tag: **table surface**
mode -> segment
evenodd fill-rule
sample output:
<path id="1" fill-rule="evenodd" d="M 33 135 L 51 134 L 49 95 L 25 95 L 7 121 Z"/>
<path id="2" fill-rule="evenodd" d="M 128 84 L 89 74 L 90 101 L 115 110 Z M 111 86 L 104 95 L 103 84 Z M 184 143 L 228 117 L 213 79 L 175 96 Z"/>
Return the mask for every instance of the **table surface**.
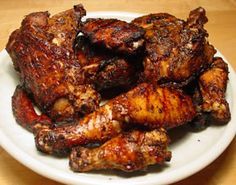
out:
<path id="1" fill-rule="evenodd" d="M 189 11 L 199 6 L 203 7 L 207 10 L 207 14 L 209 21 L 206 26 L 209 34 L 210 34 L 209 39 L 212 44 L 219 49 L 222 53 L 230 62 L 234 69 L 236 69 L 236 0 L 177 0 L 122 0 L 82 0 L 78 1 L 60 0 L 49 0 L 45 1 L 41 0 L 26 0 L 10 0 L 6 1 L 0 0 L 0 50 L 4 49 L 10 33 L 14 30 L 19 27 L 21 21 L 24 16 L 31 12 L 48 10 L 52 14 L 68 9 L 79 2 L 83 4 L 88 12 L 95 11 L 127 11 L 144 13 L 167 12 L 181 18 L 186 18 Z M 211 164 L 196 174 L 174 184 L 177 185 L 184 185 L 188 184 L 195 185 L 231 185 L 236 183 L 236 141 L 235 137 L 231 144 L 221 156 Z M 38 185 L 45 184 L 49 185 L 60 184 L 56 182 L 41 176 L 27 168 L 14 159 L 5 151 L 0 146 L 0 185 L 32 185 L 30 184 Z"/>

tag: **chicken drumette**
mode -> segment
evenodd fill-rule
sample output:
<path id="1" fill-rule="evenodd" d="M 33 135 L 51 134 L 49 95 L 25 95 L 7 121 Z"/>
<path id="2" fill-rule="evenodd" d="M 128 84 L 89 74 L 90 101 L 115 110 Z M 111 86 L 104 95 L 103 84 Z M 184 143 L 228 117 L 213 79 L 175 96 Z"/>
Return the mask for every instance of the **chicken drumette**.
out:
<path id="1" fill-rule="evenodd" d="M 70 166 L 73 171 L 83 172 L 92 170 L 105 169 L 117 169 L 125 171 L 130 172 L 138 170 L 143 170 L 149 165 L 157 164 L 161 164 L 166 161 L 170 161 L 171 157 L 171 152 L 168 151 L 167 148 L 169 141 L 168 137 L 164 129 L 158 129 L 160 130 L 147 131 L 149 132 L 135 130 L 131 132 L 125 132 L 115 137 L 108 141 L 100 147 L 91 149 L 82 147 L 78 147 L 73 149 L 70 155 Z"/>
<path id="2" fill-rule="evenodd" d="M 46 128 L 39 131 L 35 138 L 36 145 L 39 150 L 49 154 L 62 155 L 67 154 L 72 147 L 89 143 L 98 142 L 103 142 L 110 139 L 120 133 L 126 127 L 133 123 L 137 125 L 143 125 L 149 128 L 158 128 L 162 127 L 167 128 L 172 128 L 181 125 L 190 121 L 195 117 L 196 112 L 190 97 L 178 90 L 165 87 L 156 87 L 150 84 L 143 83 L 126 93 L 114 98 L 94 112 L 86 116 L 72 125 L 59 126 L 55 128 Z"/>
<path id="3" fill-rule="evenodd" d="M 12 58 L 16 70 L 20 73 L 21 83 L 16 89 L 12 99 L 13 112 L 17 120 L 21 125 L 34 132 L 37 149 L 43 152 L 61 156 L 66 155 L 72 150 L 70 157 L 70 164 L 73 171 L 88 171 L 94 169 L 112 168 L 127 171 L 132 171 L 142 169 L 149 165 L 170 160 L 171 154 L 167 150 L 168 139 L 164 130 L 179 126 L 205 115 L 212 120 L 221 123 L 227 123 L 230 118 L 229 106 L 225 99 L 225 94 L 228 76 L 228 68 L 221 58 L 213 58 L 216 49 L 206 40 L 208 35 L 203 26 L 207 21 L 204 8 L 199 8 L 191 11 L 188 20 L 184 21 L 166 13 L 152 14 L 140 17 L 129 23 L 115 19 L 89 19 L 82 23 L 80 18 L 86 13 L 81 5 L 76 5 L 74 9 L 63 12 L 50 18 L 47 12 L 32 13 L 23 20 L 21 28 L 12 33 L 7 46 L 7 50 Z M 111 87 L 130 87 L 137 85 L 131 90 L 112 99 L 102 106 L 98 106 L 100 99 L 100 92 Z M 193 98 L 182 92 L 189 87 L 196 89 Z M 47 115 L 37 115 L 33 107 L 33 102 Z M 72 120 L 70 125 L 57 125 L 53 122 Z M 98 148 L 89 148 L 94 144 L 100 144 Z M 87 114 L 81 119 L 80 114 Z M 140 65 L 144 56 L 143 66 Z"/>

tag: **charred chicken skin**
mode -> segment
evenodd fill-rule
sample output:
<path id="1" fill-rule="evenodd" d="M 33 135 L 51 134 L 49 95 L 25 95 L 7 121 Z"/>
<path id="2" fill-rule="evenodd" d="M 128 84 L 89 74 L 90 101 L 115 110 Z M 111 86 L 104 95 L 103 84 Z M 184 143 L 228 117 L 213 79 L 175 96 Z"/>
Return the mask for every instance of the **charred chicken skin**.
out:
<path id="1" fill-rule="evenodd" d="M 61 121 L 70 120 L 77 113 L 85 113 L 90 112 L 97 108 L 99 103 L 99 96 L 91 85 L 82 85 L 77 82 L 76 79 L 78 75 L 77 72 L 80 68 L 73 51 L 73 41 L 76 35 L 81 17 L 85 15 L 85 11 L 81 5 L 77 5 L 72 9 L 58 14 L 50 18 L 48 12 L 39 12 L 30 14 L 26 16 L 21 25 L 21 28 L 13 32 L 10 37 L 6 48 L 13 61 L 14 67 L 20 74 L 21 85 L 24 87 L 28 94 L 31 94 L 37 106 L 54 120 Z"/>
<path id="2" fill-rule="evenodd" d="M 67 154 L 72 147 L 89 143 L 98 142 L 103 142 L 108 140 L 120 133 L 125 126 L 134 123 L 138 125 L 144 125 L 150 128 L 158 128 L 162 127 L 167 128 L 172 128 L 183 124 L 192 120 L 196 113 L 191 98 L 178 90 L 165 87 L 156 87 L 150 84 L 143 83 L 126 93 L 114 98 L 94 112 L 86 116 L 72 125 L 59 126 L 52 129 L 48 128 L 40 130 L 37 134 L 35 139 L 36 145 L 39 150 L 49 154 L 62 155 Z"/>
<path id="3" fill-rule="evenodd" d="M 117 52 L 129 54 L 133 54 L 139 49 L 143 46 L 144 41 L 143 36 L 145 32 L 141 27 L 139 27 L 127 22 L 115 19 L 102 19 L 98 18 L 100 19 L 87 19 L 86 21 L 81 28 L 81 30 L 84 35 L 90 39 L 91 43 L 110 49 Z"/>
<path id="4" fill-rule="evenodd" d="M 132 21 L 133 24 L 143 27 L 146 31 L 145 38 L 146 56 L 143 63 L 144 65 L 144 80 L 156 83 L 164 83 L 168 82 L 173 83 L 177 83 L 180 85 L 185 85 L 199 74 L 201 70 L 208 66 L 208 62 L 211 62 L 215 51 L 214 47 L 210 45 L 206 40 L 207 34 L 203 27 L 207 21 L 207 17 L 205 15 L 205 10 L 201 7 L 190 12 L 189 18 L 185 21 L 166 13 L 160 13 L 147 15 L 137 18 Z"/>
<path id="5" fill-rule="evenodd" d="M 225 98 L 225 94 L 227 85 L 228 77 L 228 65 L 224 62 L 222 58 L 216 57 L 208 70 L 205 71 L 200 75 L 199 80 L 200 91 L 202 98 L 202 104 L 199 106 L 202 108 L 200 108 L 203 113 L 209 113 L 208 115 L 210 118 L 207 119 L 213 123 L 227 123 L 230 119 L 230 112 L 228 103 Z"/>
<path id="6" fill-rule="evenodd" d="M 141 66 L 137 64 L 142 62 L 137 60 L 133 57 L 127 57 L 118 55 L 111 52 L 103 48 L 97 47 L 91 44 L 89 40 L 83 36 L 78 36 L 75 41 L 75 52 L 81 66 L 81 73 L 79 81 L 83 81 L 88 84 L 94 84 L 96 90 L 100 91 L 106 89 L 116 87 L 128 87 L 137 80 L 138 72 L 137 66 Z"/>
<path id="7" fill-rule="evenodd" d="M 27 15 L 22 22 L 21 27 L 11 34 L 6 49 L 12 59 L 15 68 L 19 73 L 21 83 L 17 86 L 12 99 L 12 109 L 17 122 L 25 128 L 34 133 L 36 146 L 38 150 L 52 155 L 63 156 L 70 154 L 70 166 L 73 171 L 82 172 L 108 168 L 129 171 L 141 170 L 152 164 L 160 164 L 171 159 L 171 154 L 167 149 L 169 140 L 164 129 L 170 129 L 195 120 L 225 123 L 230 120 L 229 106 L 225 98 L 228 75 L 228 67 L 221 58 L 213 58 L 216 51 L 207 41 L 208 34 L 204 28 L 207 19 L 204 8 L 198 8 L 190 12 L 188 19 L 184 21 L 166 13 L 151 14 L 134 19 L 131 23 L 115 19 L 87 19 L 84 23 L 80 20 L 86 13 L 82 5 L 76 5 L 73 9 L 62 12 L 51 17 L 48 12 L 38 12 Z M 119 95 L 107 101 L 103 106 L 99 106 L 102 94 L 107 92 L 111 94 L 110 89 L 114 87 L 125 87 L 127 92 Z M 33 106 L 36 105 L 43 114 L 37 114 Z M 58 122 L 68 123 L 61 126 Z M 189 90 L 188 86 L 195 90 Z M 96 148 L 94 144 L 99 144 Z"/>
<path id="8" fill-rule="evenodd" d="M 21 85 L 30 96 L 43 113 L 49 116 L 53 121 L 60 122 L 64 122 L 71 121 L 76 118 L 93 111 L 98 107 L 100 100 L 100 95 L 97 91 L 111 87 L 118 86 L 128 86 L 134 77 L 134 67 L 126 59 L 110 54 L 107 56 L 98 52 L 93 52 L 90 48 L 86 46 L 86 42 L 78 43 L 76 36 L 80 28 L 81 22 L 81 17 L 85 15 L 85 11 L 81 4 L 74 7 L 75 8 L 50 17 L 48 12 L 40 12 L 27 15 L 22 22 L 21 28 L 13 32 L 11 35 L 6 48 L 13 61 L 15 69 L 20 73 Z"/>
<path id="9" fill-rule="evenodd" d="M 171 157 L 171 152 L 168 151 L 167 148 L 169 141 L 168 137 L 164 129 L 160 129 L 146 132 L 135 130 L 136 131 L 122 133 L 108 141 L 100 147 L 91 149 L 82 147 L 78 147 L 73 149 L 70 155 L 70 166 L 73 171 L 82 172 L 93 170 L 104 169 L 117 169 L 122 170 L 128 172 L 139 170 L 143 170 L 149 165 L 157 164 L 161 164 L 166 161 L 170 161 Z"/>

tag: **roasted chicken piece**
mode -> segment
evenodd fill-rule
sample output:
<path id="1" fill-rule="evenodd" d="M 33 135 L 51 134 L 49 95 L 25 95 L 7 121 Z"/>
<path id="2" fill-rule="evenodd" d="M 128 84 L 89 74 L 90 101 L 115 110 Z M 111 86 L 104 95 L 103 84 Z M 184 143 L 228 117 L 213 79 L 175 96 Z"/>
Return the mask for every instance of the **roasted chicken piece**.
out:
<path id="1" fill-rule="evenodd" d="M 110 139 L 118 134 L 128 125 L 132 123 L 139 125 L 144 125 L 150 128 L 161 128 L 159 127 L 170 128 L 175 127 L 191 121 L 194 117 L 196 113 L 195 108 L 190 97 L 178 90 L 165 87 L 156 87 L 150 84 L 143 83 L 126 93 L 116 97 L 92 113 L 86 116 L 72 125 L 59 126 L 52 129 L 48 128 L 40 130 L 37 134 L 35 138 L 36 145 L 39 150 L 49 154 L 62 155 L 67 154 L 72 147 L 89 143 L 98 142 L 103 142 Z"/>
<path id="2" fill-rule="evenodd" d="M 81 5 L 77 5 L 72 9 L 58 14 L 50 18 L 48 12 L 42 12 L 32 13 L 26 16 L 22 22 L 21 27 L 12 33 L 10 37 L 6 48 L 13 61 L 15 69 L 20 72 L 20 78 L 22 86 L 33 98 L 37 106 L 39 106 L 40 110 L 50 116 L 54 120 L 60 121 L 71 120 L 77 114 L 81 114 L 90 112 L 96 109 L 99 103 L 99 95 L 91 85 L 80 85 L 77 80 L 78 72 L 80 68 L 73 51 L 73 41 L 76 35 L 81 17 L 85 15 L 85 11 Z"/>
<path id="3" fill-rule="evenodd" d="M 198 83 L 198 78 L 191 82 L 186 86 L 183 89 L 185 93 L 192 97 L 192 99 L 193 103 L 196 108 L 196 115 L 195 117 L 190 123 L 191 128 L 195 131 L 199 131 L 205 129 L 208 124 L 207 123 L 207 119 L 206 121 L 207 115 L 201 111 L 201 105 L 203 101 L 200 90 Z"/>
<path id="4" fill-rule="evenodd" d="M 42 114 L 43 115 L 38 115 L 35 111 L 31 100 L 28 96 L 27 94 L 22 87 L 18 85 L 16 88 L 16 89 L 12 98 L 12 107 L 13 113 L 16 119 L 17 123 L 18 123 L 25 128 L 30 131 L 31 131 L 35 132 L 44 127 L 47 127 L 52 126 L 52 121 L 46 115 Z"/>
<path id="5" fill-rule="evenodd" d="M 205 10 L 202 8 L 198 8 L 190 12 L 189 18 L 185 21 L 166 13 L 161 13 L 146 15 L 135 19 L 131 22 L 138 26 L 143 27 L 146 31 L 145 38 L 146 56 L 143 63 L 144 65 L 144 80 L 154 83 L 164 83 L 168 82 L 174 84 L 176 83 L 180 86 L 185 85 L 201 72 L 201 70 L 208 66 L 212 61 L 213 56 L 215 53 L 214 47 L 207 42 L 206 38 L 208 35 L 206 31 L 203 27 L 207 21 L 207 17 L 205 15 Z"/>
<path id="6" fill-rule="evenodd" d="M 64 122 L 71 121 L 95 110 L 98 106 L 100 102 L 100 95 L 97 91 L 116 86 L 128 86 L 134 78 L 135 67 L 129 63 L 127 59 L 111 54 L 103 54 L 92 49 L 90 45 L 85 42 L 81 43 L 75 42 L 76 36 L 80 28 L 81 22 L 81 18 L 86 14 L 81 4 L 74 7 L 75 8 L 50 17 L 48 12 L 43 12 L 31 13 L 25 17 L 20 28 L 12 33 L 10 37 L 6 48 L 13 61 L 15 69 L 20 73 L 21 85 L 39 108 L 42 112 L 51 118 L 54 122 Z"/>
<path id="7" fill-rule="evenodd" d="M 117 87 L 128 87 L 137 80 L 138 72 L 140 71 L 141 61 L 134 57 L 128 57 L 117 55 L 105 49 L 97 47 L 91 44 L 89 40 L 83 36 L 77 36 L 75 43 L 75 52 L 81 66 L 80 79 L 77 81 L 83 81 L 88 84 L 93 84 L 96 90 L 100 91 L 106 89 Z"/>
<path id="8" fill-rule="evenodd" d="M 117 169 L 122 170 L 128 172 L 139 170 L 144 170 L 147 166 L 157 164 L 161 164 L 166 161 L 170 161 L 171 157 L 171 152 L 168 151 L 167 148 L 169 141 L 168 137 L 164 129 L 160 129 L 147 132 L 142 132 L 137 130 L 130 132 L 126 132 L 119 135 L 115 137 L 108 141 L 100 147 L 91 149 L 82 147 L 78 147 L 73 149 L 70 155 L 70 166 L 73 171 L 83 172 L 92 170 L 105 169 Z"/>
<path id="9" fill-rule="evenodd" d="M 222 58 L 216 57 L 208 70 L 205 71 L 200 75 L 199 80 L 200 91 L 202 98 L 202 104 L 200 104 L 200 108 L 203 113 L 210 113 L 206 115 L 210 116 L 207 120 L 213 123 L 227 123 L 230 119 L 231 117 L 228 103 L 225 98 L 225 94 L 227 85 L 228 77 L 228 65 L 224 62 Z"/>
<path id="10" fill-rule="evenodd" d="M 91 18 L 86 20 L 86 21 L 81 28 L 82 33 L 87 37 L 90 39 L 91 43 L 110 49 L 117 52 L 129 54 L 134 54 L 137 50 L 141 48 L 144 42 L 143 35 L 144 37 L 145 30 L 140 27 L 138 27 L 130 23 L 123 21 L 115 19 L 105 19 L 97 18 L 99 19 Z"/>

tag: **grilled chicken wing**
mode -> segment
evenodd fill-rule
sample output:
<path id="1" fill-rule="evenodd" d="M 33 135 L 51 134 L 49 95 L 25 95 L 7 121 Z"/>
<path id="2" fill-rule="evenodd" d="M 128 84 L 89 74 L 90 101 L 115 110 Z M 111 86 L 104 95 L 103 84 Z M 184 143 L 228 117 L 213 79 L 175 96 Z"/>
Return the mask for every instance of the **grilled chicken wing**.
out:
<path id="1" fill-rule="evenodd" d="M 18 85 L 16 88 L 16 89 L 12 98 L 12 107 L 13 113 L 16 119 L 17 123 L 18 123 L 25 128 L 30 131 L 36 132 L 36 130 L 38 130 L 44 127 L 48 127 L 53 124 L 52 123 L 50 119 L 45 115 L 44 114 L 40 115 L 38 115 L 35 111 L 32 103 L 30 98 L 29 98 L 27 94 L 22 87 Z"/>
<path id="2" fill-rule="evenodd" d="M 150 128 L 158 128 L 162 127 L 169 128 L 175 127 L 190 121 L 194 118 L 196 112 L 190 97 L 185 95 L 180 91 L 164 87 L 155 87 L 150 84 L 143 83 L 126 93 L 114 98 L 94 112 L 84 117 L 84 118 L 72 125 L 60 126 L 53 129 L 43 129 L 38 132 L 35 139 L 36 145 L 38 149 L 46 153 L 61 155 L 68 153 L 73 146 L 82 145 L 93 142 L 103 142 L 119 134 L 125 126 L 134 123 L 138 125 L 144 125 Z"/>
<path id="3" fill-rule="evenodd" d="M 102 19 L 98 18 L 100 19 L 87 19 L 85 23 L 83 25 L 81 29 L 82 33 L 87 37 L 90 39 L 91 43 L 98 44 L 96 45 L 101 45 L 109 49 L 123 53 L 133 54 L 136 51 L 142 46 L 144 41 L 143 36 L 145 32 L 143 29 L 127 22 L 115 19 Z"/>
<path id="4" fill-rule="evenodd" d="M 144 60 L 144 76 L 145 80 L 155 83 L 163 83 L 170 82 L 185 85 L 198 74 L 199 74 L 202 69 L 209 65 L 207 62 L 211 62 L 215 51 L 214 47 L 212 46 L 206 41 L 207 33 L 203 26 L 207 21 L 205 14 L 205 10 L 201 7 L 190 12 L 188 20 L 186 21 L 179 19 L 167 13 L 162 13 L 152 14 L 140 17 L 133 20 L 132 23 L 142 27 L 146 30 L 145 39 L 146 43 L 145 45 L 147 54 Z"/>
<path id="5" fill-rule="evenodd" d="M 61 156 L 67 155 L 72 149 L 70 157 L 71 170 L 80 172 L 111 168 L 130 172 L 144 169 L 149 165 L 162 163 L 171 159 L 171 154 L 167 149 L 169 140 L 164 129 L 170 129 L 191 121 L 198 121 L 204 124 L 206 120 L 219 123 L 227 123 L 230 119 L 230 109 L 225 97 L 228 76 L 228 66 L 222 59 L 213 57 L 216 51 L 207 41 L 208 34 L 203 26 L 207 21 L 204 8 L 198 8 L 190 12 L 188 19 L 184 21 L 166 13 L 151 14 L 137 18 L 130 23 L 114 19 L 88 19 L 82 24 L 81 19 L 86 13 L 82 5 L 76 5 L 74 8 L 50 17 L 49 12 L 40 12 L 28 14 L 22 22 L 21 27 L 13 32 L 10 37 L 6 48 L 12 59 L 15 69 L 19 72 L 21 83 L 16 89 L 12 99 L 13 113 L 18 123 L 34 133 L 36 148 L 45 153 Z M 112 87 L 126 87 L 131 88 L 134 84 L 138 84 L 135 88 L 110 100 L 100 108 L 100 93 Z M 34 109 L 33 103 L 43 112 L 39 116 Z M 58 125 L 53 123 L 70 122 L 71 124 Z M 88 146 L 95 144 L 100 144 L 96 149 Z M 195 89 L 191 93 L 188 87 Z M 189 91 L 187 96 L 183 91 Z M 173 87 L 181 87 L 181 90 Z"/>
<path id="6" fill-rule="evenodd" d="M 78 147 L 73 149 L 70 155 L 70 166 L 73 171 L 83 172 L 92 170 L 105 169 L 117 169 L 122 170 L 128 172 L 145 169 L 148 165 L 158 164 L 162 164 L 166 161 L 170 161 L 171 157 L 171 152 L 167 151 L 169 140 L 164 129 L 143 132 L 136 130 L 131 132 L 123 133 L 111 139 L 101 146 L 97 148 L 90 149 L 82 147 Z"/>
<path id="7" fill-rule="evenodd" d="M 225 94 L 227 85 L 228 77 L 228 65 L 224 62 L 222 58 L 216 57 L 208 70 L 205 71 L 200 75 L 199 80 L 200 91 L 202 98 L 201 111 L 205 113 L 209 113 L 210 115 L 210 119 L 207 119 L 210 121 L 214 123 L 227 123 L 230 119 L 230 112 L 228 103 L 225 98 Z"/>

